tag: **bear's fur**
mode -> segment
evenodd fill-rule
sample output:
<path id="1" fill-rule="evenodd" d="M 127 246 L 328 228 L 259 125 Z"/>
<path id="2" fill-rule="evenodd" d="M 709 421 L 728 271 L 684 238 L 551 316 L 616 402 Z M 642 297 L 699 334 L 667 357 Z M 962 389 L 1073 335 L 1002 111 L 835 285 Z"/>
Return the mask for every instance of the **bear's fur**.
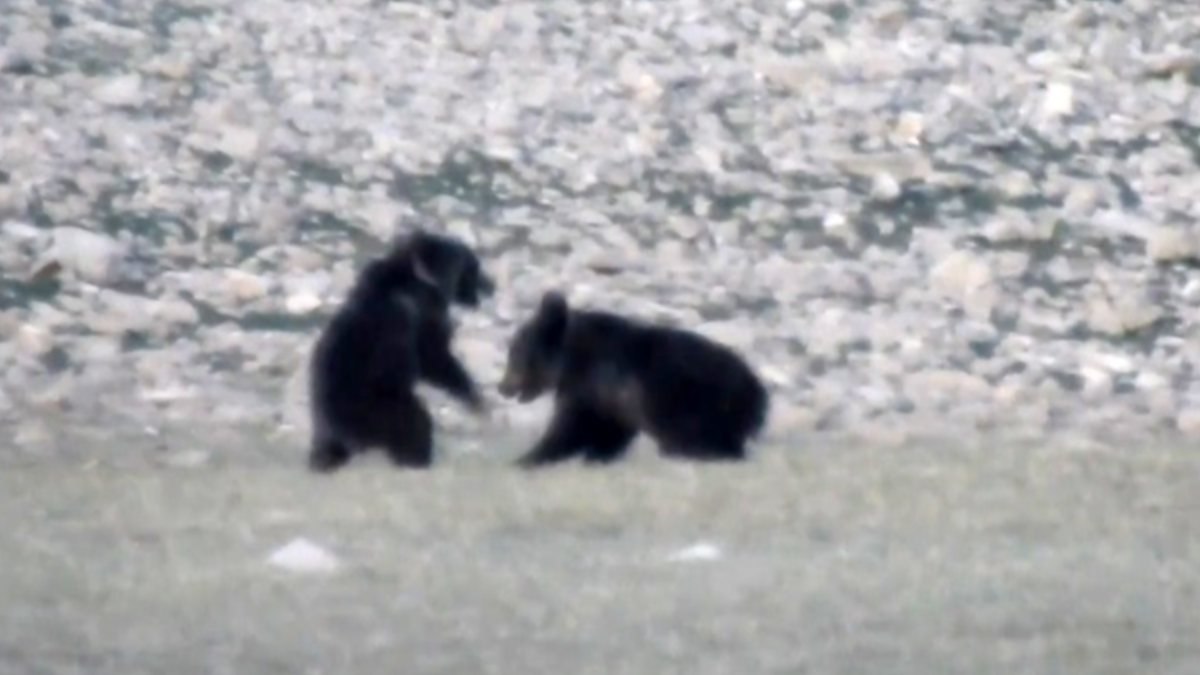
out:
<path id="1" fill-rule="evenodd" d="M 693 332 L 648 323 L 607 312 L 571 309 L 561 292 L 545 292 L 535 315 L 517 329 L 510 343 L 505 372 L 499 387 L 501 395 L 527 403 L 552 390 L 556 396 L 553 417 L 543 437 L 517 463 L 528 468 L 561 461 L 581 453 L 587 463 L 609 463 L 622 457 L 639 430 L 655 439 L 663 456 L 708 460 L 736 461 L 746 458 L 745 444 L 764 426 L 769 406 L 769 393 L 745 361 L 729 348 Z"/>
<path id="2" fill-rule="evenodd" d="M 315 347 L 310 366 L 310 397 L 313 428 L 308 463 L 313 472 L 331 472 L 341 467 L 356 453 L 382 445 L 395 465 L 422 469 L 432 465 L 432 419 L 413 389 L 419 379 L 446 391 L 479 413 L 484 409 L 483 400 L 469 373 L 450 350 L 454 330 L 450 315 L 451 304 L 475 307 L 495 290 L 492 280 L 485 274 L 477 256 L 463 241 L 419 231 L 397 240 L 389 252 L 365 265 L 343 304 L 327 324 Z"/>

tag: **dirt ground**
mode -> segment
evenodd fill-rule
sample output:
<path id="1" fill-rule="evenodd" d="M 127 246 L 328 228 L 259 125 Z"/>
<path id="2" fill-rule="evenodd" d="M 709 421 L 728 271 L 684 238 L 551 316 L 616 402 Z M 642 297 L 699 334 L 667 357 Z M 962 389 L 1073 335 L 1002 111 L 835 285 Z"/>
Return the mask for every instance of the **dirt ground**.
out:
<path id="1" fill-rule="evenodd" d="M 68 459 L 8 462 L 0 476 L 0 674 L 367 673 L 1024 673 L 1196 673 L 1200 667 L 1200 455 L 1186 447 L 1140 447 L 1118 452 L 1083 449 L 926 446 L 886 449 L 854 447 L 769 448 L 745 466 L 699 466 L 660 460 L 643 445 L 625 465 L 597 471 L 569 465 L 531 475 L 510 467 L 513 452 L 463 453 L 424 473 L 403 473 L 371 457 L 330 478 L 309 475 L 282 450 L 191 467 L 145 463 L 120 467 Z M 338 555 L 343 568 L 328 575 L 297 575 L 265 564 L 272 550 L 302 536 Z M 671 554 L 701 542 L 718 548 L 715 559 L 676 561 Z"/>

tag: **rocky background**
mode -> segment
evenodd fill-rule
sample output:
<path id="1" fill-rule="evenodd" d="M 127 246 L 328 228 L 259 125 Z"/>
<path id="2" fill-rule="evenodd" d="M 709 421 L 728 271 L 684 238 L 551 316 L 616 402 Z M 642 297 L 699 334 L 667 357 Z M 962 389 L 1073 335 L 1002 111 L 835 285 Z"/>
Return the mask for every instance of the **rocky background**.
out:
<path id="1" fill-rule="evenodd" d="M 140 438 L 170 448 L 172 426 L 280 437 L 299 456 L 306 435 L 304 367 L 310 344 L 365 260 L 396 233 L 417 225 L 457 233 L 479 246 L 502 291 L 478 313 L 462 314 L 458 350 L 490 392 L 496 412 L 480 421 L 433 393 L 439 425 L 478 442 L 484 429 L 540 426 L 546 407 L 502 403 L 494 393 L 509 334 L 546 288 L 563 287 L 576 302 L 694 327 L 745 351 L 775 392 L 771 437 L 799 449 L 840 433 L 898 446 L 923 435 L 1087 439 L 1117 445 L 1161 435 L 1198 435 L 1200 259 L 1200 14 L 1192 2 L 672 1 L 490 3 L 256 0 L 5 0 L 0 42 L 0 405 L 8 462 L 49 450 L 70 451 L 69 431 L 90 425 L 110 435 L 112 453 Z M 212 444 L 180 459 L 200 461 L 223 448 Z"/>

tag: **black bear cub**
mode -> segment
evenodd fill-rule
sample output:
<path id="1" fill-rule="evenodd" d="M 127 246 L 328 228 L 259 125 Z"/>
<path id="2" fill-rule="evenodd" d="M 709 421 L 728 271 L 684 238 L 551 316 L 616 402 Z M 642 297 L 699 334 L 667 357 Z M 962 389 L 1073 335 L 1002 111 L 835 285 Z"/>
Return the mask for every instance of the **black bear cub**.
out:
<path id="1" fill-rule="evenodd" d="M 559 461 L 581 454 L 586 463 L 609 463 L 622 457 L 639 430 L 655 438 L 663 455 L 701 460 L 743 460 L 746 442 L 763 428 L 769 409 L 768 391 L 748 365 L 731 349 L 693 332 L 651 324 L 606 312 L 571 309 L 562 293 L 551 291 L 544 294 L 535 316 L 518 328 L 509 346 L 506 370 L 499 387 L 502 396 L 528 402 L 553 389 L 556 399 L 552 421 L 540 441 L 517 462 L 526 469 Z"/>
<path id="2" fill-rule="evenodd" d="M 492 280 L 485 274 L 475 253 L 466 244 L 452 238 L 419 231 L 397 240 L 389 252 L 365 265 L 344 303 L 319 336 L 310 365 L 310 392 L 313 429 L 308 464 L 314 472 L 331 472 L 341 467 L 356 453 L 381 445 L 398 467 L 426 468 L 432 464 L 432 418 L 413 388 L 419 379 L 443 389 L 480 413 L 484 402 L 468 372 L 450 350 L 454 330 L 450 315 L 451 304 L 475 307 L 495 290 Z"/>

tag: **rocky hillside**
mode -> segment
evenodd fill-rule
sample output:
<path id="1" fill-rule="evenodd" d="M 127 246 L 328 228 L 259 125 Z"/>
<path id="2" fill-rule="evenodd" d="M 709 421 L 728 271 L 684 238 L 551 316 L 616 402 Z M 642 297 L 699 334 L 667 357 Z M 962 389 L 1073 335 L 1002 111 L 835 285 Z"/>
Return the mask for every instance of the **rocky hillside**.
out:
<path id="1" fill-rule="evenodd" d="M 278 431 L 300 442 L 304 436 L 304 365 L 309 344 L 365 259 L 396 232 L 418 224 L 459 234 L 482 248 L 502 290 L 488 307 L 462 318 L 460 352 L 493 394 L 509 333 L 545 288 L 562 287 L 574 301 L 695 327 L 746 351 L 775 391 L 774 436 L 801 440 L 844 432 L 895 445 L 924 434 L 1091 438 L 1116 444 L 1158 433 L 1200 435 L 1197 322 L 1200 311 L 1200 14 L 1190 2 L 1014 2 L 657 0 L 510 3 L 258 0 L 8 0 L 0 30 L 0 416 L 20 454 L 52 446 L 75 423 L 152 435 L 173 423 Z M 450 403 L 437 408 L 441 424 L 473 434 L 487 424 L 540 423 L 543 408 L 497 402 L 491 421 L 475 421 Z"/>

